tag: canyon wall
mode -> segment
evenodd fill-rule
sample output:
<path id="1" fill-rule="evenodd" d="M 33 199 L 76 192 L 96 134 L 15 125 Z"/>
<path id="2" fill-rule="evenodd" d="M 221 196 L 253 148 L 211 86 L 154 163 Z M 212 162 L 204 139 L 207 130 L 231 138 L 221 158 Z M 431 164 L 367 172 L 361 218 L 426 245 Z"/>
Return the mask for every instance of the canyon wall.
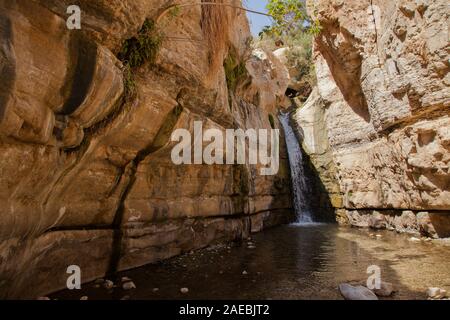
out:
<path id="1" fill-rule="evenodd" d="M 161 43 L 152 61 L 130 70 L 119 57 L 127 40 L 136 37 L 144 24 L 157 18 L 169 2 L 161 0 L 0 0 L 0 208 L 0 297 L 33 297 L 66 287 L 68 265 L 79 265 L 83 282 L 122 270 L 161 260 L 221 240 L 241 239 L 268 226 L 286 222 L 292 218 L 289 171 L 284 140 L 281 136 L 281 161 L 278 175 L 262 176 L 257 165 L 175 165 L 171 160 L 171 132 L 180 127 L 193 133 L 194 121 L 202 121 L 204 128 L 227 129 L 263 129 L 280 128 L 276 115 L 278 105 L 284 96 L 288 80 L 287 72 L 270 54 L 249 49 L 250 32 L 245 12 L 229 8 L 206 6 L 190 6 L 161 18 L 156 28 L 162 32 Z M 78 4 L 82 11 L 81 30 L 69 30 L 66 25 L 68 5 Z"/>
<path id="2" fill-rule="evenodd" d="M 406 231 L 434 237 L 450 237 L 450 59 L 449 33 L 450 13 L 448 2 L 444 0 L 429 1 L 405 0 L 399 1 L 365 0 L 361 1 L 321 0 L 309 1 L 308 8 L 312 16 L 320 22 L 323 31 L 315 39 L 314 59 L 318 81 L 318 87 L 305 104 L 297 110 L 293 118 L 305 133 L 304 149 L 309 154 L 331 197 L 340 223 L 364 227 L 387 228 L 399 231 Z"/>

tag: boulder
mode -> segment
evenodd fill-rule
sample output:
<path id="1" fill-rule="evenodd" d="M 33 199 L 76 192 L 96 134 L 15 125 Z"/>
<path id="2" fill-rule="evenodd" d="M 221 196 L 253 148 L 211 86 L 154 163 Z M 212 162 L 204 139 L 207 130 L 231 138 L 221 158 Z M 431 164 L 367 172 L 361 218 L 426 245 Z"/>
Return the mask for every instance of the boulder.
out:
<path id="1" fill-rule="evenodd" d="M 450 213 L 437 213 L 421 212 L 417 214 L 417 219 L 420 232 L 423 236 L 435 238 L 443 238 L 450 237 Z"/>
<path id="2" fill-rule="evenodd" d="M 151 44 L 164 34 L 168 36 L 158 45 L 154 44 L 154 58 L 129 71 L 122 52 L 143 27 L 151 24 L 165 4 L 159 0 L 82 0 L 77 2 L 82 10 L 82 30 L 69 30 L 66 25 L 67 7 L 73 3 L 69 0 L 0 1 L 0 173 L 0 205 L 3 209 L 0 227 L 0 298 L 35 298 L 66 287 L 66 262 L 80 266 L 85 281 L 102 277 L 111 269 L 123 270 L 140 266 L 204 247 L 217 240 L 234 240 L 248 237 L 250 231 L 259 231 L 266 227 L 290 221 L 292 217 L 289 169 L 284 139 L 280 139 L 280 167 L 277 175 L 259 176 L 260 165 L 175 165 L 170 156 L 176 142 L 170 140 L 173 130 L 184 129 L 193 134 L 195 121 L 201 121 L 205 129 L 216 129 L 223 133 L 228 129 L 281 129 L 277 117 L 278 107 L 283 104 L 289 79 L 287 70 L 274 55 L 258 50 L 253 52 L 248 40 L 251 35 L 246 14 L 230 8 L 211 7 L 206 15 L 201 6 L 187 6 L 163 28 L 159 24 L 148 36 Z M 191 39 L 205 39 L 205 46 Z M 107 288 L 114 284 L 105 282 Z"/>
<path id="3" fill-rule="evenodd" d="M 353 286 L 349 284 L 344 283 L 339 285 L 339 290 L 342 296 L 347 300 L 378 300 L 377 296 L 370 290 L 367 288 L 363 286 Z"/>
<path id="4" fill-rule="evenodd" d="M 428 298 L 433 299 L 442 299 L 447 297 L 447 291 L 443 289 L 436 287 L 431 287 L 427 289 L 427 294 Z"/>
<path id="5" fill-rule="evenodd" d="M 374 289 L 373 291 L 377 296 L 382 297 L 391 297 L 394 292 L 394 287 L 392 283 L 381 281 L 380 288 L 378 289 Z"/>

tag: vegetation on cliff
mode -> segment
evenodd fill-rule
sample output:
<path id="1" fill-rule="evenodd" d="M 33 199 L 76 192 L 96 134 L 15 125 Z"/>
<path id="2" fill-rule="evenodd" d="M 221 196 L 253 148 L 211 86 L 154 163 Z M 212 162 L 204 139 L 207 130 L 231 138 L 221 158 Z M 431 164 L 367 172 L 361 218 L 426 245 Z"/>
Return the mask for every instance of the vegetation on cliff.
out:
<path id="1" fill-rule="evenodd" d="M 312 45 L 314 37 L 321 31 L 320 24 L 308 16 L 304 2 L 301 0 L 270 0 L 267 7 L 269 14 L 274 18 L 274 23 L 270 26 L 266 26 L 254 41 L 254 47 L 263 49 L 272 52 L 282 48 L 286 48 L 284 55 L 286 59 L 285 63 L 290 72 L 292 80 L 296 83 L 296 91 L 301 100 L 306 100 L 316 83 L 316 78 L 312 54 Z"/>
<path id="2" fill-rule="evenodd" d="M 154 62 L 162 41 L 162 35 L 157 31 L 155 22 L 149 19 L 146 19 L 141 29 L 136 36 L 127 40 L 123 45 L 121 51 L 118 56 L 121 61 L 132 68 L 138 67 L 142 65 L 146 62 Z"/>

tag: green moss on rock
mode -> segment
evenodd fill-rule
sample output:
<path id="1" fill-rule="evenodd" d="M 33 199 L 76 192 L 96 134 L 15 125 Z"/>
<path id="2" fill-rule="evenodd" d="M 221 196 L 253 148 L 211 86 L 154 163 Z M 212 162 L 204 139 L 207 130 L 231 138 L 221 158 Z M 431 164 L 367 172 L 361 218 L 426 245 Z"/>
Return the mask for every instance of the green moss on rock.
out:
<path id="1" fill-rule="evenodd" d="M 119 54 L 118 57 L 124 64 L 134 68 L 139 67 L 148 62 L 154 64 L 162 42 L 162 35 L 158 32 L 154 20 L 146 19 L 141 29 L 136 36 L 125 41 Z"/>

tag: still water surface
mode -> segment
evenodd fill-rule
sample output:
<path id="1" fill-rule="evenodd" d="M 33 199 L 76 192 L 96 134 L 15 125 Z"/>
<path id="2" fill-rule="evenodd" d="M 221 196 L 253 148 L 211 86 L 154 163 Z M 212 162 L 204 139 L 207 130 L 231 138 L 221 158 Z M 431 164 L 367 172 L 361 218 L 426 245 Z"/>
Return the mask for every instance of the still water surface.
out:
<path id="1" fill-rule="evenodd" d="M 397 291 L 392 299 L 426 299 L 425 290 L 432 285 L 450 290 L 450 246 L 441 243 L 411 242 L 408 236 L 386 231 L 377 233 L 380 237 L 375 237 L 373 231 L 339 227 L 335 225 L 325 225 L 310 224 L 282 226 L 254 235 L 250 241 L 215 246 L 158 263 L 120 273 L 121 277 L 125 276 L 131 278 L 136 285 L 136 289 L 126 291 L 119 287 L 111 290 L 96 287 L 94 283 L 84 285 L 82 290 L 65 291 L 55 294 L 51 298 L 66 299 L 78 299 L 82 296 L 87 296 L 91 299 L 119 299 L 123 298 L 136 299 L 342 299 L 337 289 L 339 283 L 365 284 L 368 276 L 366 272 L 369 265 L 378 265 L 381 269 L 382 280 L 393 283 Z M 188 294 L 181 293 L 180 288 L 189 288 Z"/>

